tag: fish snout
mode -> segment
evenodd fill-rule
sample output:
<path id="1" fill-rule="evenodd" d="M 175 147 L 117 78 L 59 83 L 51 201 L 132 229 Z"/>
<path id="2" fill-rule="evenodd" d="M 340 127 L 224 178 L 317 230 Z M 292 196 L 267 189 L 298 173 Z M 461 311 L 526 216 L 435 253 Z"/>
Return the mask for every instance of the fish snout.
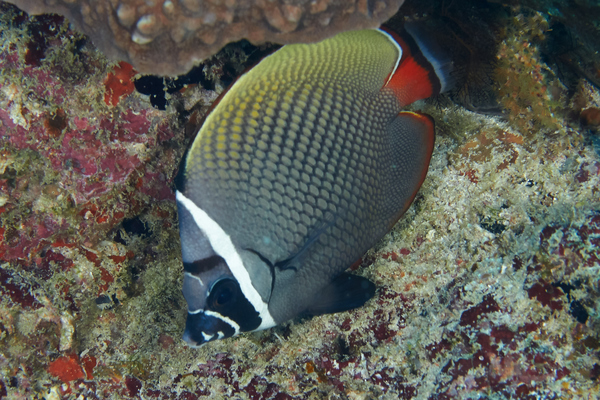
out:
<path id="1" fill-rule="evenodd" d="M 199 310 L 198 312 L 192 313 L 188 313 L 185 330 L 183 334 L 183 340 L 188 343 L 191 347 L 199 347 L 210 341 L 230 337 L 239 333 L 239 326 L 228 318 L 221 315 L 215 312 L 207 310 Z"/>

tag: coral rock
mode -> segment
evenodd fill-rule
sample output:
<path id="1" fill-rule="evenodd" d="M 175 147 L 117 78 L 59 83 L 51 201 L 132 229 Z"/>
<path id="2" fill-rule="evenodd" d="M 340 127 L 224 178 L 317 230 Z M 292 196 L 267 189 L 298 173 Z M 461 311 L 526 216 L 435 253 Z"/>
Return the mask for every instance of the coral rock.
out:
<path id="1" fill-rule="evenodd" d="M 164 0 L 157 2 L 148 2 L 141 0 L 130 0 L 93 2 L 88 0 L 9 0 L 16 5 L 29 13 L 59 13 L 65 15 L 80 29 L 89 36 L 100 49 L 111 58 L 130 62 L 139 72 L 166 75 L 184 74 L 200 60 L 210 57 L 228 43 L 245 38 L 256 44 L 268 41 L 282 44 L 319 41 L 343 30 L 373 28 L 392 16 L 404 0 L 317 0 L 309 1 L 237 0 L 219 2 L 204 0 Z"/>
<path id="2" fill-rule="evenodd" d="M 596 127 L 600 126 L 600 109 L 591 107 L 587 109 L 583 110 L 580 115 L 580 118 L 583 124 L 590 127 Z"/>

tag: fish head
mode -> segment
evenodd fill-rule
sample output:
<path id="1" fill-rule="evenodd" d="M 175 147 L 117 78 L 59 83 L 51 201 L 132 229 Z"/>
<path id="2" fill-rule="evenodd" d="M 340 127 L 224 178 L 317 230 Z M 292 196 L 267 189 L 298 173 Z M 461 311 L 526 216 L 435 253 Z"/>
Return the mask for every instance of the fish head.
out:
<path id="1" fill-rule="evenodd" d="M 258 330 L 275 325 L 268 312 L 268 304 L 262 299 L 270 294 L 271 280 L 268 266 L 262 265 L 263 261 L 251 252 L 239 251 L 232 245 L 224 250 L 222 244 L 230 238 L 224 233 L 215 237 L 218 226 L 209 229 L 202 223 L 198 223 L 199 216 L 203 211 L 178 191 L 177 197 L 184 276 L 182 292 L 188 305 L 188 314 L 183 338 L 191 347 L 198 347 L 210 341 L 231 337 L 243 332 Z M 267 292 L 257 292 L 252 282 L 253 278 L 263 284 L 259 287 L 268 288 Z"/>
<path id="2" fill-rule="evenodd" d="M 233 336 L 239 332 L 239 324 L 230 318 L 243 297 L 239 285 L 230 272 L 224 260 L 218 256 L 214 256 L 195 262 L 191 265 L 185 264 L 183 288 L 183 293 L 188 305 L 188 316 L 184 336 L 184 340 L 193 346 L 199 346 L 209 341 Z"/>

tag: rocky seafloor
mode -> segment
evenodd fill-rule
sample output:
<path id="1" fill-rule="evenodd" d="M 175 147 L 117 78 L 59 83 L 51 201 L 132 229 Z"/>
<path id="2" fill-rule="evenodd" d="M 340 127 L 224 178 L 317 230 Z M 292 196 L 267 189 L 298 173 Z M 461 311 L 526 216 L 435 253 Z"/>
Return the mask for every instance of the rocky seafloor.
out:
<path id="1" fill-rule="evenodd" d="M 209 77 L 239 74 L 249 56 L 233 48 L 204 64 L 202 84 L 184 84 L 161 96 L 140 94 L 139 76 L 128 64 L 110 62 L 59 16 L 30 17 L 2 2 L 0 7 L 0 399 L 185 399 L 210 398 L 271 399 L 329 399 L 600 398 L 600 140 L 598 131 L 600 123 L 600 63 L 583 64 L 580 52 L 568 51 L 558 66 L 575 65 L 570 74 L 554 65 L 541 51 L 558 14 L 571 18 L 550 5 L 545 10 L 505 7 L 505 25 L 497 48 L 496 87 L 503 114 L 477 113 L 449 102 L 421 102 L 412 107 L 434 116 L 438 136 L 429 174 L 413 206 L 388 235 L 364 257 L 356 271 L 378 285 L 376 296 L 359 310 L 290 322 L 281 326 L 192 349 L 181 340 L 187 310 L 181 291 L 182 269 L 172 184 L 179 162 L 201 118 L 227 81 Z M 586 41 L 581 29 L 573 40 Z"/>

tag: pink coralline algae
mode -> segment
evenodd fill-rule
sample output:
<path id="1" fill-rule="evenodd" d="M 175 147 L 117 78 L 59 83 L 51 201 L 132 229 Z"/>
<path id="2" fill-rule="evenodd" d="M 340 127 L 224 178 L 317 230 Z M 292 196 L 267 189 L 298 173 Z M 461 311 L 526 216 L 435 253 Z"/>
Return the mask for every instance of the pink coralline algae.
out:
<path id="1" fill-rule="evenodd" d="M 59 1 L 37 0 L 12 0 L 11 2 L 29 13 L 59 13 L 65 16 L 93 40 L 96 46 L 112 59 L 129 61 L 138 71 L 145 73 L 172 75 L 185 73 L 198 62 L 213 55 L 229 42 L 247 39 L 256 44 L 268 41 L 282 44 L 318 41 L 344 30 L 372 28 L 376 27 L 396 13 L 403 0 L 337 0 L 293 1 L 237 0 L 222 2 L 203 0 L 166 0 L 155 2 L 147 2 L 139 0 L 103 1 L 72 0 Z"/>
<path id="2" fill-rule="evenodd" d="M 186 143 L 183 130 L 175 116 L 154 109 L 147 99 L 133 93 L 134 70 L 127 64 L 112 65 L 58 16 L 29 17 L 12 6 L 0 2 L 0 168 L 0 397 L 20 391 L 27 397 L 35 396 L 41 374 L 64 385 L 52 390 L 58 396 L 69 397 L 78 383 L 99 376 L 107 384 L 97 393 L 108 393 L 114 378 L 124 394 L 135 392 L 121 386 L 122 376 L 106 366 L 107 362 L 96 353 L 86 354 L 75 343 L 76 330 L 80 341 L 87 331 L 75 327 L 89 316 L 93 322 L 114 320 L 114 313 L 98 317 L 97 311 L 117 306 L 140 291 L 135 279 L 155 254 L 148 248 L 123 245 L 146 233 L 129 229 L 128 221 L 142 218 L 158 232 L 174 225 L 174 200 L 171 185 Z M 127 388 L 140 388 L 127 380 Z M 17 360 L 23 366 L 6 366 Z M 139 267 L 130 267 L 135 259 Z"/>
<path id="3" fill-rule="evenodd" d="M 0 111 L 0 143 L 2 154 L 0 187 L 5 197 L 0 211 L 3 221 L 18 220 L 1 225 L 0 256 L 3 260 L 25 259 L 60 239 L 66 239 L 73 226 L 92 243 L 99 232 L 106 232 L 125 218 L 142 209 L 149 199 L 156 201 L 173 199 L 167 174 L 156 167 L 157 146 L 175 138 L 170 122 L 164 115 L 133 99 L 127 103 L 127 107 L 97 107 L 91 110 L 90 105 L 108 96 L 110 106 L 114 106 L 132 90 L 115 92 L 115 84 L 110 85 L 97 73 L 98 84 L 85 79 L 73 80 L 72 74 L 66 79 L 44 66 L 24 65 L 14 45 L 0 52 L 0 69 L 15 72 L 11 79 L 4 79 L 0 88 L 3 93 Z M 171 174 L 176 163 L 174 154 L 166 152 L 163 162 L 171 162 Z M 80 95 L 81 91 L 87 91 L 89 104 L 85 104 Z M 120 75 L 131 81 L 132 75 L 128 72 Z M 134 187 L 136 191 L 126 191 L 127 187 Z"/>
<path id="4" fill-rule="evenodd" d="M 0 292 L 13 307 L 35 310 L 49 306 L 41 298 L 43 282 L 47 282 L 80 267 L 80 262 L 74 262 L 74 254 L 79 254 L 94 266 L 89 283 L 101 295 L 113 288 L 122 263 L 133 258 L 132 251 L 106 253 L 112 265 L 100 263 L 97 245 L 123 221 L 148 209 L 159 218 L 172 215 L 162 208 L 172 209 L 173 195 L 170 187 L 183 146 L 177 142 L 183 138 L 169 117 L 127 92 L 111 93 L 109 106 L 104 101 L 106 93 L 115 88 L 106 81 L 121 65 L 114 69 L 101 58 L 96 58 L 91 51 L 76 50 L 77 54 L 60 53 L 81 38 L 68 28 L 61 17 L 40 17 L 29 20 L 1 2 L 3 16 L 17 29 L 28 31 L 33 28 L 49 32 L 47 37 L 30 36 L 6 37 L 0 55 L 0 206 Z M 71 313 L 78 311 L 82 304 L 66 279 L 59 278 L 52 286 Z M 121 74 L 120 84 L 131 84 L 132 74 Z"/>

